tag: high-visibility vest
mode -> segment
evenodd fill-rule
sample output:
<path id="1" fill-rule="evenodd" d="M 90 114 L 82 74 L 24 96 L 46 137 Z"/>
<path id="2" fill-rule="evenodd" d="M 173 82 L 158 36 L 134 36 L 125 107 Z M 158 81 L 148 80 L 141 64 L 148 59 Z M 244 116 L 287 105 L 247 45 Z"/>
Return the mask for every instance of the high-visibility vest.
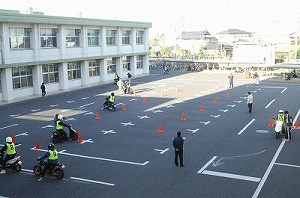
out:
<path id="1" fill-rule="evenodd" d="M 6 143 L 7 148 L 6 151 L 7 154 L 10 155 L 16 154 L 16 151 L 14 143 Z"/>
<path id="2" fill-rule="evenodd" d="M 58 159 L 58 154 L 57 150 L 49 150 L 49 155 L 50 153 L 49 160 L 54 160 Z"/>
<path id="3" fill-rule="evenodd" d="M 58 123 L 62 122 L 59 120 L 57 121 L 56 122 L 56 130 L 59 130 L 63 129 L 63 126 Z"/>
<path id="4" fill-rule="evenodd" d="M 284 115 L 283 114 L 279 114 L 277 117 L 277 120 L 282 121 L 286 120 L 285 119 Z"/>
<path id="5" fill-rule="evenodd" d="M 110 96 L 109 99 L 110 102 L 114 103 L 115 101 L 115 96 Z"/>

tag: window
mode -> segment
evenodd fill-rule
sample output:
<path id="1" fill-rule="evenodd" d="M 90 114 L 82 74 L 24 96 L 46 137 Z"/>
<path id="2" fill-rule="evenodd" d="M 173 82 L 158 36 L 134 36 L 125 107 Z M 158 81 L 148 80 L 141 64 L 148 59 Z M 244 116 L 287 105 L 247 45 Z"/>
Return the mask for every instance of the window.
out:
<path id="1" fill-rule="evenodd" d="M 116 35 L 117 31 L 115 30 L 107 30 L 106 33 L 106 44 L 109 45 L 116 45 Z"/>
<path id="2" fill-rule="evenodd" d="M 89 61 L 89 75 L 90 77 L 95 76 L 100 76 L 100 60 L 91 60 L 93 61 Z"/>
<path id="3" fill-rule="evenodd" d="M 129 56 L 124 56 L 123 59 L 123 71 L 130 71 L 130 65 L 131 57 Z"/>
<path id="4" fill-rule="evenodd" d="M 78 29 L 66 29 L 66 46 L 70 47 L 75 46 L 80 46 L 79 37 L 80 30 Z"/>
<path id="5" fill-rule="evenodd" d="M 141 55 L 137 56 L 137 60 L 136 65 L 137 63 L 137 69 L 139 69 L 143 68 L 143 57 L 144 56 Z"/>
<path id="6" fill-rule="evenodd" d="M 129 45 L 130 43 L 130 35 L 131 31 L 129 30 L 123 30 L 122 33 L 122 44 L 125 45 Z"/>
<path id="7" fill-rule="evenodd" d="M 81 69 L 80 62 L 69 62 L 67 63 L 68 69 L 68 80 L 80 79 L 81 77 Z"/>
<path id="8" fill-rule="evenodd" d="M 33 86 L 32 70 L 32 66 L 19 66 L 21 67 L 16 67 L 12 68 L 12 75 L 13 89 L 17 89 L 29 87 Z"/>
<path id="9" fill-rule="evenodd" d="M 143 37 L 144 31 L 136 31 L 136 43 L 139 44 L 143 44 Z"/>
<path id="10" fill-rule="evenodd" d="M 88 44 L 88 46 L 99 46 L 99 36 L 100 30 L 95 30 L 89 29 L 88 31 L 87 29 Z"/>
<path id="11" fill-rule="evenodd" d="M 59 74 L 58 70 L 59 64 L 45 64 L 47 65 L 42 65 L 42 69 L 43 81 L 45 84 L 57 82 L 59 82 Z"/>
<path id="12" fill-rule="evenodd" d="M 59 30 L 55 29 L 51 29 L 41 28 L 40 30 L 41 46 L 42 48 L 53 47 L 57 47 L 57 31 Z"/>
<path id="13" fill-rule="evenodd" d="M 10 36 L 9 38 L 10 46 L 11 49 L 29 49 L 30 47 L 30 33 L 31 29 L 29 28 L 9 28 Z"/>
<path id="14" fill-rule="evenodd" d="M 116 58 L 107 58 L 107 73 L 116 73 Z"/>

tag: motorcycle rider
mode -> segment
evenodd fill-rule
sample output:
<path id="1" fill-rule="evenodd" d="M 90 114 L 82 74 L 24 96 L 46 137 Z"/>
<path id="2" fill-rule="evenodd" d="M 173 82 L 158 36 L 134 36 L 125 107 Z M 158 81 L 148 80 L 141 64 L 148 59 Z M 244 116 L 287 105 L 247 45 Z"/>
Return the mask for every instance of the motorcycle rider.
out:
<path id="1" fill-rule="evenodd" d="M 283 110 L 279 110 L 278 114 L 276 118 L 277 119 L 273 118 L 276 122 L 280 122 L 282 125 L 281 132 L 285 132 L 284 131 L 285 122 L 284 124 L 285 118 L 285 116 Z"/>
<path id="2" fill-rule="evenodd" d="M 42 157 L 38 157 L 37 160 L 40 161 L 45 159 L 48 158 L 48 159 L 45 165 L 43 170 L 42 171 L 39 179 L 37 180 L 39 181 L 43 181 L 43 179 L 47 171 L 48 170 L 54 166 L 58 163 L 58 153 L 56 149 L 55 150 L 54 145 L 53 143 L 49 143 L 48 146 L 48 152 L 43 155 Z"/>
<path id="3" fill-rule="evenodd" d="M 64 123 L 63 120 L 65 119 L 62 115 L 58 115 L 56 120 L 54 120 L 55 124 L 55 128 L 58 133 L 58 134 L 62 135 L 64 141 L 67 141 L 68 140 L 68 136 L 66 132 L 63 129 L 63 127 L 67 127 L 69 128 L 68 124 Z"/>
<path id="4" fill-rule="evenodd" d="M 114 79 L 114 83 L 117 84 L 118 80 L 119 82 L 120 77 L 116 72 Z"/>
<path id="5" fill-rule="evenodd" d="M 6 140 L 6 144 L 2 147 L 1 151 L 0 149 L 2 164 L 1 162 L 2 168 L 2 169 L 0 173 L 1 174 L 2 174 L 6 173 L 5 169 L 6 163 L 7 161 L 12 159 L 15 158 L 16 154 L 16 151 L 14 143 L 13 144 L 12 139 L 11 137 L 7 137 Z M 6 155 L 4 159 L 3 158 L 4 152 L 6 152 Z"/>
<path id="6" fill-rule="evenodd" d="M 102 111 L 103 109 L 104 111 L 106 107 L 110 105 L 113 105 L 115 101 L 116 97 L 115 98 L 113 91 L 110 96 L 106 97 L 106 100 L 104 104 L 103 105 Z"/>

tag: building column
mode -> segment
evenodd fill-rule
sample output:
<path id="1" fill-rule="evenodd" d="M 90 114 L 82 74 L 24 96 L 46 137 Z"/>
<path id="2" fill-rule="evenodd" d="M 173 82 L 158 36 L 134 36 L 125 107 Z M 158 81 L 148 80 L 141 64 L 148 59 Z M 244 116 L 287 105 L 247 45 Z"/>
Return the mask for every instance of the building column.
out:
<path id="1" fill-rule="evenodd" d="M 101 29 L 102 34 L 100 34 L 100 42 L 102 55 L 105 55 L 106 53 L 106 27 L 102 27 L 102 31 Z"/>
<path id="2" fill-rule="evenodd" d="M 5 101 L 9 101 L 13 99 L 14 98 L 13 94 L 14 90 L 13 91 L 12 74 L 12 69 L 10 68 L 3 68 L 1 74 L 1 81 L 6 83 L 2 83 L 3 100 Z"/>
<path id="3" fill-rule="evenodd" d="M 122 54 L 122 30 L 119 26 L 117 29 L 116 41 L 118 54 Z"/>
<path id="4" fill-rule="evenodd" d="M 136 50 L 136 30 L 137 29 L 133 28 L 131 30 L 130 40 L 132 47 L 132 52 L 133 54 Z"/>
<path id="5" fill-rule="evenodd" d="M 41 93 L 40 87 L 43 81 L 42 74 L 42 65 L 35 65 L 33 68 L 33 75 L 32 73 L 33 80 L 34 94 L 36 95 L 40 95 Z"/>
<path id="6" fill-rule="evenodd" d="M 39 32 L 40 30 L 37 24 L 33 24 L 31 30 L 31 35 L 30 33 L 31 37 L 30 36 L 31 44 L 31 49 L 33 49 L 34 55 L 34 57 L 35 61 L 39 61 L 41 48 L 40 43 L 40 39 L 39 39 L 40 37 Z"/>
<path id="7" fill-rule="evenodd" d="M 89 86 L 90 82 L 89 84 L 89 61 L 82 61 L 81 64 L 81 71 L 82 85 L 85 86 Z"/>
<path id="8" fill-rule="evenodd" d="M 57 46 L 60 50 L 60 58 L 63 59 L 65 58 L 66 50 L 66 43 L 65 38 L 66 40 L 65 34 L 65 30 L 63 26 L 61 24 L 58 29 L 57 36 Z"/>
<path id="9" fill-rule="evenodd" d="M 149 74 L 149 55 L 147 54 L 143 56 L 143 73 L 145 74 Z"/>
<path id="10" fill-rule="evenodd" d="M 136 56 L 132 56 L 130 62 L 130 67 L 131 73 L 133 77 L 136 76 L 136 70 L 137 72 L 136 63 L 137 59 Z"/>
<path id="11" fill-rule="evenodd" d="M 80 42 L 82 42 L 81 44 L 83 56 L 86 57 L 88 52 L 88 40 L 86 34 L 87 36 L 87 28 L 86 26 L 82 26 L 80 36 Z"/>
<path id="12" fill-rule="evenodd" d="M 100 59 L 100 82 L 106 82 L 107 80 L 107 63 L 106 59 Z"/>
<path id="13" fill-rule="evenodd" d="M 59 75 L 60 89 L 63 90 L 67 90 L 69 88 L 68 81 L 68 75 L 67 66 L 67 62 L 64 62 L 60 64 L 59 67 Z"/>
<path id="14" fill-rule="evenodd" d="M 123 64 L 122 57 L 118 57 L 117 59 L 116 57 L 116 72 L 123 80 Z"/>

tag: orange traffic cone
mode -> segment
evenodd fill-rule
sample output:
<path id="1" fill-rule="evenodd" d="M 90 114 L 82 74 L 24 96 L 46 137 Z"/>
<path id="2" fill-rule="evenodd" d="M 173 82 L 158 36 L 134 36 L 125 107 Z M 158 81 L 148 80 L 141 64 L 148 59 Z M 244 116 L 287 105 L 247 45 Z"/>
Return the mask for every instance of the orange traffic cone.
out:
<path id="1" fill-rule="evenodd" d="M 185 113 L 182 113 L 181 118 L 182 121 L 186 121 L 187 119 L 187 117 Z"/>
<path id="2" fill-rule="evenodd" d="M 146 97 L 144 97 L 143 102 L 144 104 L 148 102 Z"/>
<path id="3" fill-rule="evenodd" d="M 78 140 L 77 138 L 78 143 L 82 143 L 83 141 L 83 137 L 78 133 L 80 132 L 77 132 L 78 136 Z"/>
<path id="4" fill-rule="evenodd" d="M 226 97 L 226 98 L 230 98 L 231 96 L 229 92 L 227 92 Z"/>
<path id="5" fill-rule="evenodd" d="M 299 127 L 299 123 L 297 119 L 294 125 L 295 126 L 293 127 L 298 129 Z"/>
<path id="6" fill-rule="evenodd" d="M 163 133 L 163 128 L 162 124 L 159 124 L 157 130 L 158 133 Z"/>
<path id="7" fill-rule="evenodd" d="M 101 117 L 99 113 L 97 111 L 95 118 L 97 120 L 99 120 Z"/>
<path id="8" fill-rule="evenodd" d="M 201 105 L 199 108 L 200 111 L 205 111 L 205 106 Z"/>
<path id="9" fill-rule="evenodd" d="M 216 97 L 214 101 L 215 104 L 218 104 L 219 103 L 219 99 Z"/>
<path id="10" fill-rule="evenodd" d="M 13 132 L 11 135 L 12 141 L 15 145 L 16 143 L 16 138 Z"/>
<path id="11" fill-rule="evenodd" d="M 274 123 L 273 118 L 271 118 L 268 123 L 269 128 L 270 127 L 273 127 Z"/>
<path id="12" fill-rule="evenodd" d="M 126 111 L 127 109 L 125 104 L 122 104 L 121 109 L 122 111 Z"/>
<path id="13" fill-rule="evenodd" d="M 41 142 L 37 141 L 36 140 L 34 149 L 41 149 L 40 143 Z"/>

